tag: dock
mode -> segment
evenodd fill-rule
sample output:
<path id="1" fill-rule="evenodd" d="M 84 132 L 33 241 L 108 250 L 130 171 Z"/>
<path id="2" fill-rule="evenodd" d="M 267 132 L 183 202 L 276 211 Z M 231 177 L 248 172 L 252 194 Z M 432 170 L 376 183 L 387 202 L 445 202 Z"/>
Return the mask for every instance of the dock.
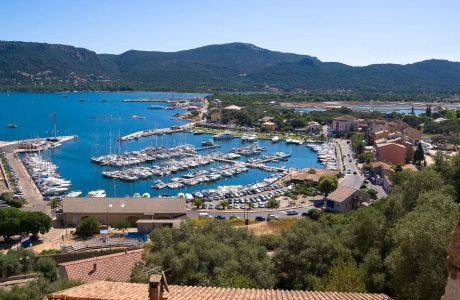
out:
<path id="1" fill-rule="evenodd" d="M 221 145 L 212 145 L 214 146 L 209 146 L 198 148 L 197 147 L 196 151 L 201 151 L 210 149 L 217 148 L 221 147 Z"/>
<path id="2" fill-rule="evenodd" d="M 154 135 L 173 134 L 173 133 L 182 132 L 189 130 L 195 125 L 195 122 L 191 122 L 186 124 L 178 126 L 174 126 L 167 128 L 156 129 L 144 130 L 136 132 L 123 136 L 120 137 L 119 140 L 121 142 L 132 140 L 136 140 L 142 137 L 146 137 Z"/>

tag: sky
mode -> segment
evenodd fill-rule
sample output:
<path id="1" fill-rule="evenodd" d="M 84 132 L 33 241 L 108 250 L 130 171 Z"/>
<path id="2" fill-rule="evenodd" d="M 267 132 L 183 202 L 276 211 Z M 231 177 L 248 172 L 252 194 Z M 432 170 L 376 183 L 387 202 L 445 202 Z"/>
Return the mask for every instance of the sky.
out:
<path id="1" fill-rule="evenodd" d="M 433 58 L 460 61 L 460 0 L 347 0 L 285 1 L 231 0 L 77 0 L 33 0 L 11 1 L 0 1 L 0 40 L 28 41 L 66 44 L 86 48 L 99 53 L 119 54 L 128 50 L 175 51 L 190 49 L 206 45 L 234 42 L 244 42 L 272 50 L 311 55 L 323 61 L 335 61 L 357 66 L 379 63 L 399 63 L 404 64 Z"/>

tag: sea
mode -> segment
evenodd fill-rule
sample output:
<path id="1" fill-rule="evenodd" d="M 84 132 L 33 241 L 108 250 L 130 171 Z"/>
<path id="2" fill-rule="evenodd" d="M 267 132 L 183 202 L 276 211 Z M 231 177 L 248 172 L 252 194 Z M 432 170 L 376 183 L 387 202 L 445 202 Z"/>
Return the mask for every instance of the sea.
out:
<path id="1" fill-rule="evenodd" d="M 91 157 L 114 153 L 138 150 L 151 146 L 172 147 L 183 144 L 190 144 L 201 148 L 201 142 L 211 139 L 210 134 L 175 133 L 177 134 L 146 137 L 121 143 L 117 141 L 119 136 L 146 129 L 161 128 L 184 124 L 187 120 L 176 120 L 173 115 L 184 110 L 149 110 L 148 106 L 155 105 L 167 106 L 167 102 L 122 102 L 118 100 L 147 98 L 164 99 L 189 99 L 205 96 L 206 94 L 150 92 L 73 92 L 65 93 L 12 93 L 2 92 L 0 96 L 0 140 L 4 141 L 52 136 L 54 132 L 53 114 L 55 115 L 57 136 L 77 135 L 79 139 L 63 143 L 61 147 L 41 153 L 58 166 L 60 175 L 64 178 L 72 181 L 72 190 L 81 190 L 85 196 L 91 190 L 104 189 L 108 196 L 115 197 L 131 196 L 135 193 L 148 193 L 152 196 L 163 195 L 174 195 L 215 188 L 224 185 L 243 185 L 255 183 L 274 174 L 257 169 L 250 169 L 247 173 L 209 183 L 175 189 L 153 190 L 151 186 L 155 180 L 160 179 L 167 183 L 172 177 L 179 177 L 186 173 L 218 166 L 220 162 L 162 177 L 151 177 L 150 179 L 133 182 L 127 182 L 103 177 L 101 172 L 110 167 L 102 167 L 89 161 Z M 302 168 L 312 167 L 317 168 L 324 167 L 317 161 L 317 154 L 305 145 L 286 144 L 283 140 L 275 144 L 269 140 L 259 140 L 257 144 L 268 149 L 261 154 L 263 155 L 281 151 L 292 154 L 288 161 L 268 165 Z M 211 151 L 228 152 L 232 148 L 244 145 L 238 137 L 233 139 L 215 141 L 222 147 L 198 152 L 204 154 Z M 145 164 L 146 166 L 159 165 L 161 160 Z M 7 128 L 7 123 L 15 123 L 17 128 Z M 133 115 L 145 117 L 145 119 L 132 118 Z"/>

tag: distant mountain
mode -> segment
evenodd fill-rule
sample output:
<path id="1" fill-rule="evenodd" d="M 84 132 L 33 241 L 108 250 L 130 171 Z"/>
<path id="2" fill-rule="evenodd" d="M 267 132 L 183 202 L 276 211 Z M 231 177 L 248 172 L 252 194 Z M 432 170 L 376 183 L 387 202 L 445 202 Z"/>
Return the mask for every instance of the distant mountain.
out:
<path id="1" fill-rule="evenodd" d="M 441 60 L 429 60 L 407 65 L 387 64 L 377 64 L 364 67 L 355 67 L 333 62 L 323 62 L 312 56 L 278 52 L 260 48 L 250 44 L 238 43 L 206 46 L 190 50 L 174 52 L 139 51 L 131 50 L 119 55 L 97 54 L 86 49 L 54 44 L 0 41 L 0 89 L 94 89 L 117 90 L 131 89 L 150 90 L 227 91 L 263 91 L 269 89 L 288 91 L 300 89 L 317 90 L 345 90 L 388 92 L 427 92 L 460 93 L 460 63 Z"/>

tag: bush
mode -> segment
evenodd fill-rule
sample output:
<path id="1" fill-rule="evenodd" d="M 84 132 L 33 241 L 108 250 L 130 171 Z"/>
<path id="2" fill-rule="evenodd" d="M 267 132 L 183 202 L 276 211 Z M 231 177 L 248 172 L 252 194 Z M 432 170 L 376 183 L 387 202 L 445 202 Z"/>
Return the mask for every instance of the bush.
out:
<path id="1" fill-rule="evenodd" d="M 318 209 L 312 209 L 308 211 L 308 217 L 311 219 L 316 221 L 320 219 L 321 215 L 321 211 Z"/>
<path id="2" fill-rule="evenodd" d="M 52 259 L 48 257 L 42 257 L 37 260 L 36 264 L 35 269 L 36 270 L 43 274 L 43 276 L 47 279 L 52 282 L 57 280 L 58 276 L 58 268 L 55 261 Z"/>
<path id="3" fill-rule="evenodd" d="M 99 231 L 99 227 L 100 229 L 101 224 L 99 220 L 92 216 L 90 216 L 80 221 L 80 223 L 77 228 L 77 232 L 78 234 L 89 235 L 100 232 Z"/>
<path id="4" fill-rule="evenodd" d="M 260 244 L 265 247 L 267 251 L 272 251 L 279 247 L 279 244 L 280 246 L 282 240 L 280 236 L 278 236 L 271 234 L 260 235 L 259 240 Z"/>

